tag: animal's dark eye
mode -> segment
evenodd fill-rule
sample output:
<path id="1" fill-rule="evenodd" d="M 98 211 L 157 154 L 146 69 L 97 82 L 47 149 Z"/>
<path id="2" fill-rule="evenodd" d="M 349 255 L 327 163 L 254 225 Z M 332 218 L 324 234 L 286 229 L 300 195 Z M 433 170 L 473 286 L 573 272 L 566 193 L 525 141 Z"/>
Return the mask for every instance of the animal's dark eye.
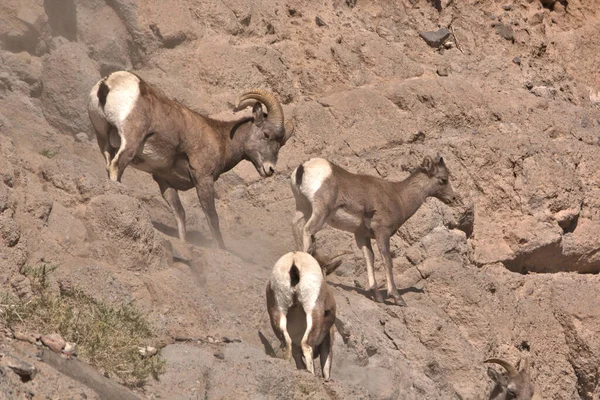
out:
<path id="1" fill-rule="evenodd" d="M 448 183 L 448 179 L 446 178 L 440 178 L 439 180 L 442 185 L 446 185 Z"/>
<path id="2" fill-rule="evenodd" d="M 509 399 L 513 399 L 516 398 L 516 392 L 512 389 L 507 389 L 507 394 Z"/>

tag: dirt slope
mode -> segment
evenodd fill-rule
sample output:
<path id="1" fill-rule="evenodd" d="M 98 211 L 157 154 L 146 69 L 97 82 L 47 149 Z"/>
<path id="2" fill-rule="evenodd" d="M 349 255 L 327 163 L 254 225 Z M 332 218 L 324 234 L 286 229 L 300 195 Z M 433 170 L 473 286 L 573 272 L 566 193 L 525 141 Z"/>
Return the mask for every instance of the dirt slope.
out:
<path id="1" fill-rule="evenodd" d="M 492 386 L 481 360 L 497 355 L 514 362 L 529 355 L 533 361 L 533 380 L 544 399 L 597 399 L 599 395 L 600 331 L 600 95 L 600 15 L 594 0 L 568 0 L 545 9 L 539 0 L 442 2 L 440 12 L 425 0 L 292 1 L 104 0 L 5 0 L 0 3 L 0 290 L 24 297 L 31 291 L 30 282 L 19 270 L 42 260 L 58 265 L 51 285 L 74 285 L 93 297 L 115 303 L 134 301 L 150 315 L 169 366 L 161 380 L 134 390 L 141 398 L 279 398 L 484 399 Z M 318 234 L 318 245 L 329 252 L 352 251 L 331 281 L 339 309 L 332 382 L 327 383 L 267 354 L 276 343 L 264 306 L 264 285 L 275 260 L 293 248 L 289 222 L 295 208 L 287 177 L 299 162 L 315 156 L 325 157 L 353 171 L 402 180 L 427 155 L 442 154 L 452 173 L 453 186 L 463 197 L 466 206 L 453 208 L 431 198 L 393 239 L 395 274 L 409 307 L 375 304 L 364 290 L 367 271 L 350 235 L 327 228 Z M 183 194 L 193 244 L 187 247 L 176 239 L 175 222 L 150 175 L 128 168 L 122 184 L 107 181 L 102 158 L 91 132 L 85 104 L 90 89 L 99 78 L 117 69 L 132 69 L 170 96 L 198 111 L 230 119 L 233 100 L 244 90 L 257 87 L 273 90 L 283 102 L 286 118 L 294 118 L 296 133 L 281 152 L 276 176 L 262 180 L 249 162 L 241 164 L 218 181 L 218 210 L 229 253 L 212 249 L 210 232 L 193 191 Z M 77 398 L 96 394 L 37 361 L 21 343 L 2 337 L 0 353 L 36 364 L 42 372 L 24 384 L 0 361 L 1 394 L 10 398 L 22 396 Z M 451 27 L 455 34 L 444 47 L 431 48 L 418 33 Z M 378 282 L 384 282 L 378 259 Z M 174 249 L 189 261 L 173 257 Z"/>

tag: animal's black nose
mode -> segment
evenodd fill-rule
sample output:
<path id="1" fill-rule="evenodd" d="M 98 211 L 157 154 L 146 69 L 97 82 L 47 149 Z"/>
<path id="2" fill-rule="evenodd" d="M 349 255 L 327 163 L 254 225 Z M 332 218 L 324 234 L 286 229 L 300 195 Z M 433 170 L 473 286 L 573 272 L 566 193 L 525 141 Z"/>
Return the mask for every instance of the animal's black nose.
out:
<path id="1" fill-rule="evenodd" d="M 269 176 L 273 175 L 275 171 L 275 169 L 271 166 L 270 165 L 267 172 Z"/>

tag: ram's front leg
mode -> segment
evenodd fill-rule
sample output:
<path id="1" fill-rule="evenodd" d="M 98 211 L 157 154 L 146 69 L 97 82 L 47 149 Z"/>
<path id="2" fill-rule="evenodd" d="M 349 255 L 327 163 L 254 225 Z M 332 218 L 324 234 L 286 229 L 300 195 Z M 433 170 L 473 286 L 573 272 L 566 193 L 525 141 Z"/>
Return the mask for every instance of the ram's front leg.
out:
<path id="1" fill-rule="evenodd" d="M 220 229 L 218 216 L 215 205 L 214 192 L 214 181 L 212 177 L 205 177 L 200 179 L 196 179 L 196 188 L 198 197 L 202 208 L 207 218 L 214 240 L 216 240 L 218 247 L 224 250 L 226 249 Z"/>

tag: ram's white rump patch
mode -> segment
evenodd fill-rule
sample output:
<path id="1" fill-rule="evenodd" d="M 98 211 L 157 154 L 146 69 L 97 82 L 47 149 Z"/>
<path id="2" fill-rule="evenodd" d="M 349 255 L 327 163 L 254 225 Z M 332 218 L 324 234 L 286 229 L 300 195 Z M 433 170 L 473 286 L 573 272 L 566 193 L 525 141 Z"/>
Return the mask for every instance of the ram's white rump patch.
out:
<path id="1" fill-rule="evenodd" d="M 106 81 L 109 91 L 104 108 L 104 112 L 108 121 L 120 129 L 123 123 L 127 118 L 135 106 L 140 94 L 139 85 L 140 79 L 133 74 L 125 71 L 118 71 L 110 75 Z"/>

